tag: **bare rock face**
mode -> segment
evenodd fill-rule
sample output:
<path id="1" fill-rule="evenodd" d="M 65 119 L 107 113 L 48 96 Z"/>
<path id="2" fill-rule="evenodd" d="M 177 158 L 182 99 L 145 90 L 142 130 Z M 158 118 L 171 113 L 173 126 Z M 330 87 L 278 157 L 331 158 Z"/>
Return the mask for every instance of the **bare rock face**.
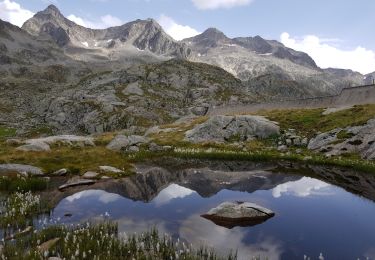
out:
<path id="1" fill-rule="evenodd" d="M 43 175 L 43 171 L 40 168 L 28 165 L 16 164 L 0 164 L 0 174 L 8 173 L 9 172 L 13 172 L 24 173 L 29 174 L 33 176 L 39 176 Z"/>
<path id="2" fill-rule="evenodd" d="M 328 156 L 334 156 L 343 154 L 348 153 L 359 153 L 363 159 L 371 160 L 375 160 L 375 119 L 373 119 L 368 121 L 366 125 L 352 127 L 348 127 L 344 129 L 336 129 L 331 131 L 327 133 L 323 133 L 319 135 L 311 140 L 308 146 L 309 149 L 324 153 Z M 344 137 L 340 139 L 340 135 Z"/>
<path id="3" fill-rule="evenodd" d="M 115 151 L 126 151 L 135 152 L 139 151 L 139 146 L 143 144 L 148 143 L 148 141 L 145 137 L 136 135 L 126 136 L 122 135 L 118 135 L 107 145 L 107 149 Z"/>
<path id="4" fill-rule="evenodd" d="M 82 186 L 90 185 L 95 184 L 95 182 L 94 180 L 86 179 L 82 179 L 79 177 L 73 177 L 73 178 L 67 181 L 67 183 L 60 186 L 59 187 L 58 189 L 61 191 L 63 191 L 71 187 Z"/>
<path id="5" fill-rule="evenodd" d="M 195 143 L 204 142 L 214 142 L 237 141 L 243 141 L 250 140 L 254 138 L 266 138 L 270 136 L 279 134 L 279 126 L 275 123 L 263 117 L 257 116 L 224 116 L 218 115 L 210 118 L 205 122 L 186 132 L 185 136 L 185 140 Z"/>
<path id="6" fill-rule="evenodd" d="M 33 35 L 40 36 L 50 36 L 60 47 L 64 47 L 69 53 L 69 47 L 82 48 L 80 49 L 91 50 L 89 52 L 103 55 L 109 57 L 108 49 L 117 54 L 110 57 L 122 58 L 131 54 L 140 55 L 144 55 L 143 51 L 163 56 L 177 58 L 185 58 L 189 55 L 190 51 L 184 44 L 176 41 L 163 31 L 161 26 L 153 19 L 143 20 L 137 20 L 120 26 L 112 27 L 105 29 L 90 29 L 79 25 L 65 18 L 61 13 L 53 4 L 44 10 L 39 12 L 23 24 L 22 28 Z"/>
<path id="7" fill-rule="evenodd" d="M 93 138 L 88 136 L 64 135 L 61 135 L 57 136 L 51 136 L 42 138 L 30 139 L 26 140 L 24 145 L 21 146 L 17 148 L 17 150 L 22 151 L 29 152 L 31 151 L 36 152 L 49 151 L 51 150 L 50 145 L 54 144 L 59 143 L 66 145 L 71 145 L 76 144 L 84 146 L 95 146 Z"/>
<path id="8" fill-rule="evenodd" d="M 237 226 L 241 226 L 243 227 L 247 226 L 251 226 L 259 224 L 267 220 L 275 215 L 275 213 L 268 209 L 260 206 L 256 204 L 247 202 L 224 202 L 215 208 L 211 209 L 206 213 L 201 216 L 212 221 L 216 224 L 230 229 Z"/>
<path id="9" fill-rule="evenodd" d="M 291 99 L 333 94 L 342 89 L 344 80 L 353 85 L 358 85 L 363 83 L 363 75 L 354 72 L 329 69 L 325 70 L 320 69 L 308 54 L 288 48 L 278 41 L 272 40 L 266 40 L 259 36 L 251 37 L 240 37 L 231 39 L 215 28 L 210 28 L 201 34 L 194 37 L 188 38 L 183 40 L 191 50 L 191 54 L 188 58 L 193 61 L 197 61 L 219 66 L 244 81 L 248 81 L 250 88 L 257 90 L 273 99 Z"/>

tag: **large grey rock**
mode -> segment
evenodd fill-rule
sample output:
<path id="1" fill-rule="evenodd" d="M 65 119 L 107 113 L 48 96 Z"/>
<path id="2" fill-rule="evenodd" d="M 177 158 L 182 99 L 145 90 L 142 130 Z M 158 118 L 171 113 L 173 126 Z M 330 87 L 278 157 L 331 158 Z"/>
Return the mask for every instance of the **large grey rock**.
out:
<path id="1" fill-rule="evenodd" d="M 315 138 L 311 139 L 308 145 L 308 149 L 312 150 L 316 150 L 328 145 L 336 141 L 337 141 L 337 135 L 342 129 L 340 128 L 338 128 L 331 131 L 317 135 Z"/>
<path id="2" fill-rule="evenodd" d="M 256 204 L 247 202 L 224 202 L 215 208 L 211 209 L 206 213 L 201 216 L 212 221 L 216 224 L 222 226 L 229 228 L 232 228 L 236 226 L 250 226 L 254 225 L 259 224 L 274 216 L 276 214 L 268 209 L 260 206 Z"/>
<path id="3" fill-rule="evenodd" d="M 27 174 L 35 176 L 39 176 L 44 174 L 42 170 L 40 168 L 28 165 L 16 164 L 0 164 L 0 174 L 2 174 L 10 172 L 27 173 Z"/>
<path id="4" fill-rule="evenodd" d="M 123 149 L 124 147 L 128 147 L 130 144 L 130 142 L 127 136 L 121 135 L 117 135 L 106 147 L 107 149 L 115 151 L 119 151 Z"/>
<path id="5" fill-rule="evenodd" d="M 143 96 L 144 93 L 143 90 L 139 87 L 139 83 L 137 82 L 133 83 L 132 83 L 127 86 L 122 93 L 125 95 L 132 95 L 132 94 L 136 95 Z"/>
<path id="6" fill-rule="evenodd" d="M 17 148 L 17 150 L 29 152 L 33 151 L 36 152 L 49 151 L 51 150 L 50 145 L 56 144 L 57 143 L 61 143 L 66 145 L 70 145 L 77 144 L 84 146 L 94 146 L 94 139 L 91 137 L 84 136 L 66 135 L 60 135 L 58 136 L 51 136 L 42 138 L 30 139 L 29 139 L 24 142 L 25 144 Z"/>
<path id="7" fill-rule="evenodd" d="M 68 171 L 67 169 L 63 168 L 61 169 L 60 169 L 52 173 L 53 176 L 63 176 L 67 175 Z"/>
<path id="8" fill-rule="evenodd" d="M 256 138 L 266 138 L 270 136 L 279 134 L 279 126 L 274 122 L 260 116 L 249 116 L 245 115 L 241 116 L 223 116 L 220 115 L 211 117 L 204 123 L 196 126 L 191 130 L 187 131 L 185 135 L 185 140 L 195 143 L 202 142 L 221 142 L 233 140 L 236 141 L 244 141 Z"/>
<path id="9" fill-rule="evenodd" d="M 78 186 L 87 185 L 91 185 L 95 183 L 95 181 L 94 180 L 86 179 L 82 179 L 79 177 L 73 177 L 73 178 L 69 180 L 64 184 L 58 187 L 60 188 L 57 188 L 61 191 L 62 191 L 68 188 Z"/>
<path id="10" fill-rule="evenodd" d="M 118 135 L 107 145 L 107 149 L 115 151 L 137 151 L 139 150 L 139 146 L 143 144 L 148 143 L 148 139 L 142 136 L 135 135 L 127 136 L 122 135 Z"/>
<path id="11" fill-rule="evenodd" d="M 123 173 L 124 171 L 114 167 L 110 166 L 99 166 L 100 171 L 104 173 Z"/>
<path id="12" fill-rule="evenodd" d="M 16 150 L 28 152 L 38 152 L 49 151 L 51 150 L 49 145 L 43 142 L 32 142 L 34 143 L 26 144 L 16 148 Z"/>
<path id="13" fill-rule="evenodd" d="M 67 135 L 60 135 L 56 136 L 52 136 L 41 138 L 33 139 L 29 139 L 24 142 L 27 144 L 36 144 L 43 143 L 51 145 L 53 144 L 60 143 L 71 145 L 76 143 L 80 143 L 84 145 L 90 146 L 94 146 L 94 138 L 89 136 L 85 136 Z"/>
<path id="14" fill-rule="evenodd" d="M 89 172 L 85 172 L 82 177 L 85 179 L 90 179 L 97 178 L 99 175 L 99 173 L 91 171 L 87 171 Z"/>
<path id="15" fill-rule="evenodd" d="M 368 121 L 365 125 L 352 127 L 348 127 L 344 129 L 337 129 L 328 133 L 324 133 L 319 135 L 315 138 L 310 141 L 308 148 L 314 150 L 325 153 L 328 156 L 335 156 L 347 153 L 359 153 L 363 159 L 374 160 L 375 158 L 375 119 L 373 119 Z M 337 139 L 337 134 L 341 131 L 345 131 L 347 138 L 340 140 Z"/>

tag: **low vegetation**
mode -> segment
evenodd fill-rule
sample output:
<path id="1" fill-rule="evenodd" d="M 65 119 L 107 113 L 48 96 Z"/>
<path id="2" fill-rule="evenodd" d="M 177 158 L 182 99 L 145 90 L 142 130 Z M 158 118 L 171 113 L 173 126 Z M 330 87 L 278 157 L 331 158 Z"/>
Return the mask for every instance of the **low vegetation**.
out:
<path id="1" fill-rule="evenodd" d="M 0 215 L 0 228 L 6 231 L 5 233 L 23 229 L 28 226 L 32 226 L 33 222 L 32 218 L 37 215 L 46 212 L 46 207 L 42 201 L 40 196 L 32 194 L 30 191 L 25 193 L 20 192 L 16 192 L 11 194 L 1 201 L 1 207 L 2 209 Z"/>
<path id="2" fill-rule="evenodd" d="M 16 133 L 16 129 L 0 126 L 0 141 L 5 138 L 13 137 Z"/>
<path id="3" fill-rule="evenodd" d="M 175 241 L 170 237 L 166 236 L 160 236 L 156 230 L 141 234 L 128 236 L 125 234 L 119 234 L 116 223 L 106 222 L 98 224 L 94 225 L 88 223 L 73 227 L 55 226 L 51 226 L 22 239 L 18 239 L 15 243 L 6 243 L 2 252 L 2 259 L 13 259 L 22 256 L 22 259 L 44 259 L 54 256 L 66 259 L 171 259 L 205 259 L 209 260 L 222 259 L 236 259 L 236 254 L 231 254 L 227 257 L 220 257 L 212 250 L 201 248 L 197 250 L 179 240 Z"/>
<path id="4" fill-rule="evenodd" d="M 370 105 L 359 105 L 349 109 L 340 111 L 326 115 L 322 114 L 325 109 L 300 109 L 284 110 L 262 111 L 257 114 L 265 116 L 271 120 L 279 123 L 281 129 L 296 129 L 298 133 L 306 136 L 310 138 L 316 135 L 317 132 L 324 132 L 332 130 L 336 128 L 344 128 L 350 126 L 364 125 L 369 120 L 375 117 L 375 103 Z"/>
<path id="5" fill-rule="evenodd" d="M 220 257 L 212 250 L 202 247 L 198 250 L 178 240 L 177 241 L 166 235 L 160 236 L 156 230 L 144 233 L 138 235 L 134 234 L 129 236 L 124 233 L 119 233 L 117 224 L 109 221 L 100 222 L 95 224 L 88 223 L 69 226 L 54 224 L 50 221 L 46 221 L 39 230 L 33 231 L 34 217 L 44 212 L 43 203 L 39 195 L 34 195 L 30 192 L 23 193 L 16 192 L 3 201 L 1 205 L 2 209 L 0 216 L 0 227 L 3 231 L 2 250 L 0 251 L 1 259 L 48 259 L 48 257 L 59 257 L 65 259 L 182 259 L 205 259 L 210 260 L 221 259 L 236 260 L 236 254 L 230 254 L 226 257 Z"/>
<path id="6" fill-rule="evenodd" d="M 46 179 L 35 177 L 31 177 L 9 176 L 3 176 L 1 177 L 0 178 L 0 191 L 2 192 L 6 192 L 10 193 L 18 191 L 26 192 L 27 191 L 42 191 L 46 189 L 48 185 L 48 181 Z"/>
<path id="7" fill-rule="evenodd" d="M 62 168 L 67 168 L 72 174 L 81 174 L 87 171 L 97 171 L 99 166 L 108 165 L 121 169 L 127 174 L 132 174 L 132 165 L 126 161 L 126 156 L 120 153 L 114 152 L 106 149 L 104 145 L 99 145 L 92 147 L 76 147 L 66 146 L 54 147 L 50 152 L 27 152 L 17 151 L 14 147 L 6 146 L 0 147 L 0 163 L 10 163 L 29 164 L 43 169 L 46 173 L 50 173 Z"/>

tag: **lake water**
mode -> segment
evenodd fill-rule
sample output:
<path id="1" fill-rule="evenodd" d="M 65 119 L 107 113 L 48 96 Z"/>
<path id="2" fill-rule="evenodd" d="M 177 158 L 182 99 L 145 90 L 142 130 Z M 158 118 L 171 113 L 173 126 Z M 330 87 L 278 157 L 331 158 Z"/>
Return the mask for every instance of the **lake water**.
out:
<path id="1" fill-rule="evenodd" d="M 164 174 L 156 174 L 162 181 L 149 180 L 143 173 L 123 184 L 123 189 L 116 188 L 116 192 L 106 191 L 94 188 L 78 192 L 66 197 L 58 203 L 53 212 L 53 218 L 60 218 L 65 223 L 74 223 L 101 218 L 109 213 L 109 218 L 118 222 L 120 231 L 129 233 L 146 231 L 155 227 L 162 233 L 166 233 L 187 242 L 198 246 L 203 244 L 216 249 L 225 254 L 231 249 L 238 250 L 239 259 L 248 259 L 252 256 L 259 256 L 271 259 L 304 259 L 305 255 L 314 259 L 319 259 L 320 253 L 326 259 L 375 259 L 375 204 L 372 200 L 373 184 L 371 177 L 349 174 L 345 180 L 356 180 L 351 182 L 344 181 L 343 188 L 320 178 L 291 173 L 288 169 L 278 170 L 241 169 L 221 170 L 204 167 L 192 169 L 176 170 L 177 179 L 171 169 L 171 176 Z M 235 227 L 231 229 L 219 226 L 200 216 L 223 201 L 249 201 L 268 208 L 275 212 L 274 217 L 259 225 L 248 227 Z M 347 191 L 356 192 L 353 183 L 363 183 L 356 189 L 363 194 L 359 196 Z M 72 213 L 70 217 L 63 216 L 68 213 Z M 319 169 L 321 175 L 325 170 Z M 334 178 L 342 180 L 342 176 Z"/>

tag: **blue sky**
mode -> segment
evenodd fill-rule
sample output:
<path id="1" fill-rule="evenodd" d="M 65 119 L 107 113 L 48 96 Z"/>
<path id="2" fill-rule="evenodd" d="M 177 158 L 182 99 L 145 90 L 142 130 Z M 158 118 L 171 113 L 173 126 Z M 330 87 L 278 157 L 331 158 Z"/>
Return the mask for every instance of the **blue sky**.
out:
<path id="1" fill-rule="evenodd" d="M 89 27 L 101 28 L 116 25 L 138 19 L 153 18 L 159 21 L 167 32 L 177 39 L 196 34 L 203 31 L 209 27 L 216 27 L 230 37 L 259 35 L 267 39 L 276 39 L 293 48 L 307 52 L 323 67 L 336 67 L 349 68 L 366 73 L 375 71 L 375 35 L 373 31 L 375 24 L 375 0 L 369 0 L 49 0 L 0 0 L 0 18 L 21 24 L 22 20 L 34 13 L 45 8 L 49 3 L 53 3 L 61 10 L 63 14 L 76 22 Z M 18 4 L 23 16 L 9 7 Z M 353 56 L 357 61 L 352 62 Z M 16 18 L 12 19 L 12 13 Z"/>

